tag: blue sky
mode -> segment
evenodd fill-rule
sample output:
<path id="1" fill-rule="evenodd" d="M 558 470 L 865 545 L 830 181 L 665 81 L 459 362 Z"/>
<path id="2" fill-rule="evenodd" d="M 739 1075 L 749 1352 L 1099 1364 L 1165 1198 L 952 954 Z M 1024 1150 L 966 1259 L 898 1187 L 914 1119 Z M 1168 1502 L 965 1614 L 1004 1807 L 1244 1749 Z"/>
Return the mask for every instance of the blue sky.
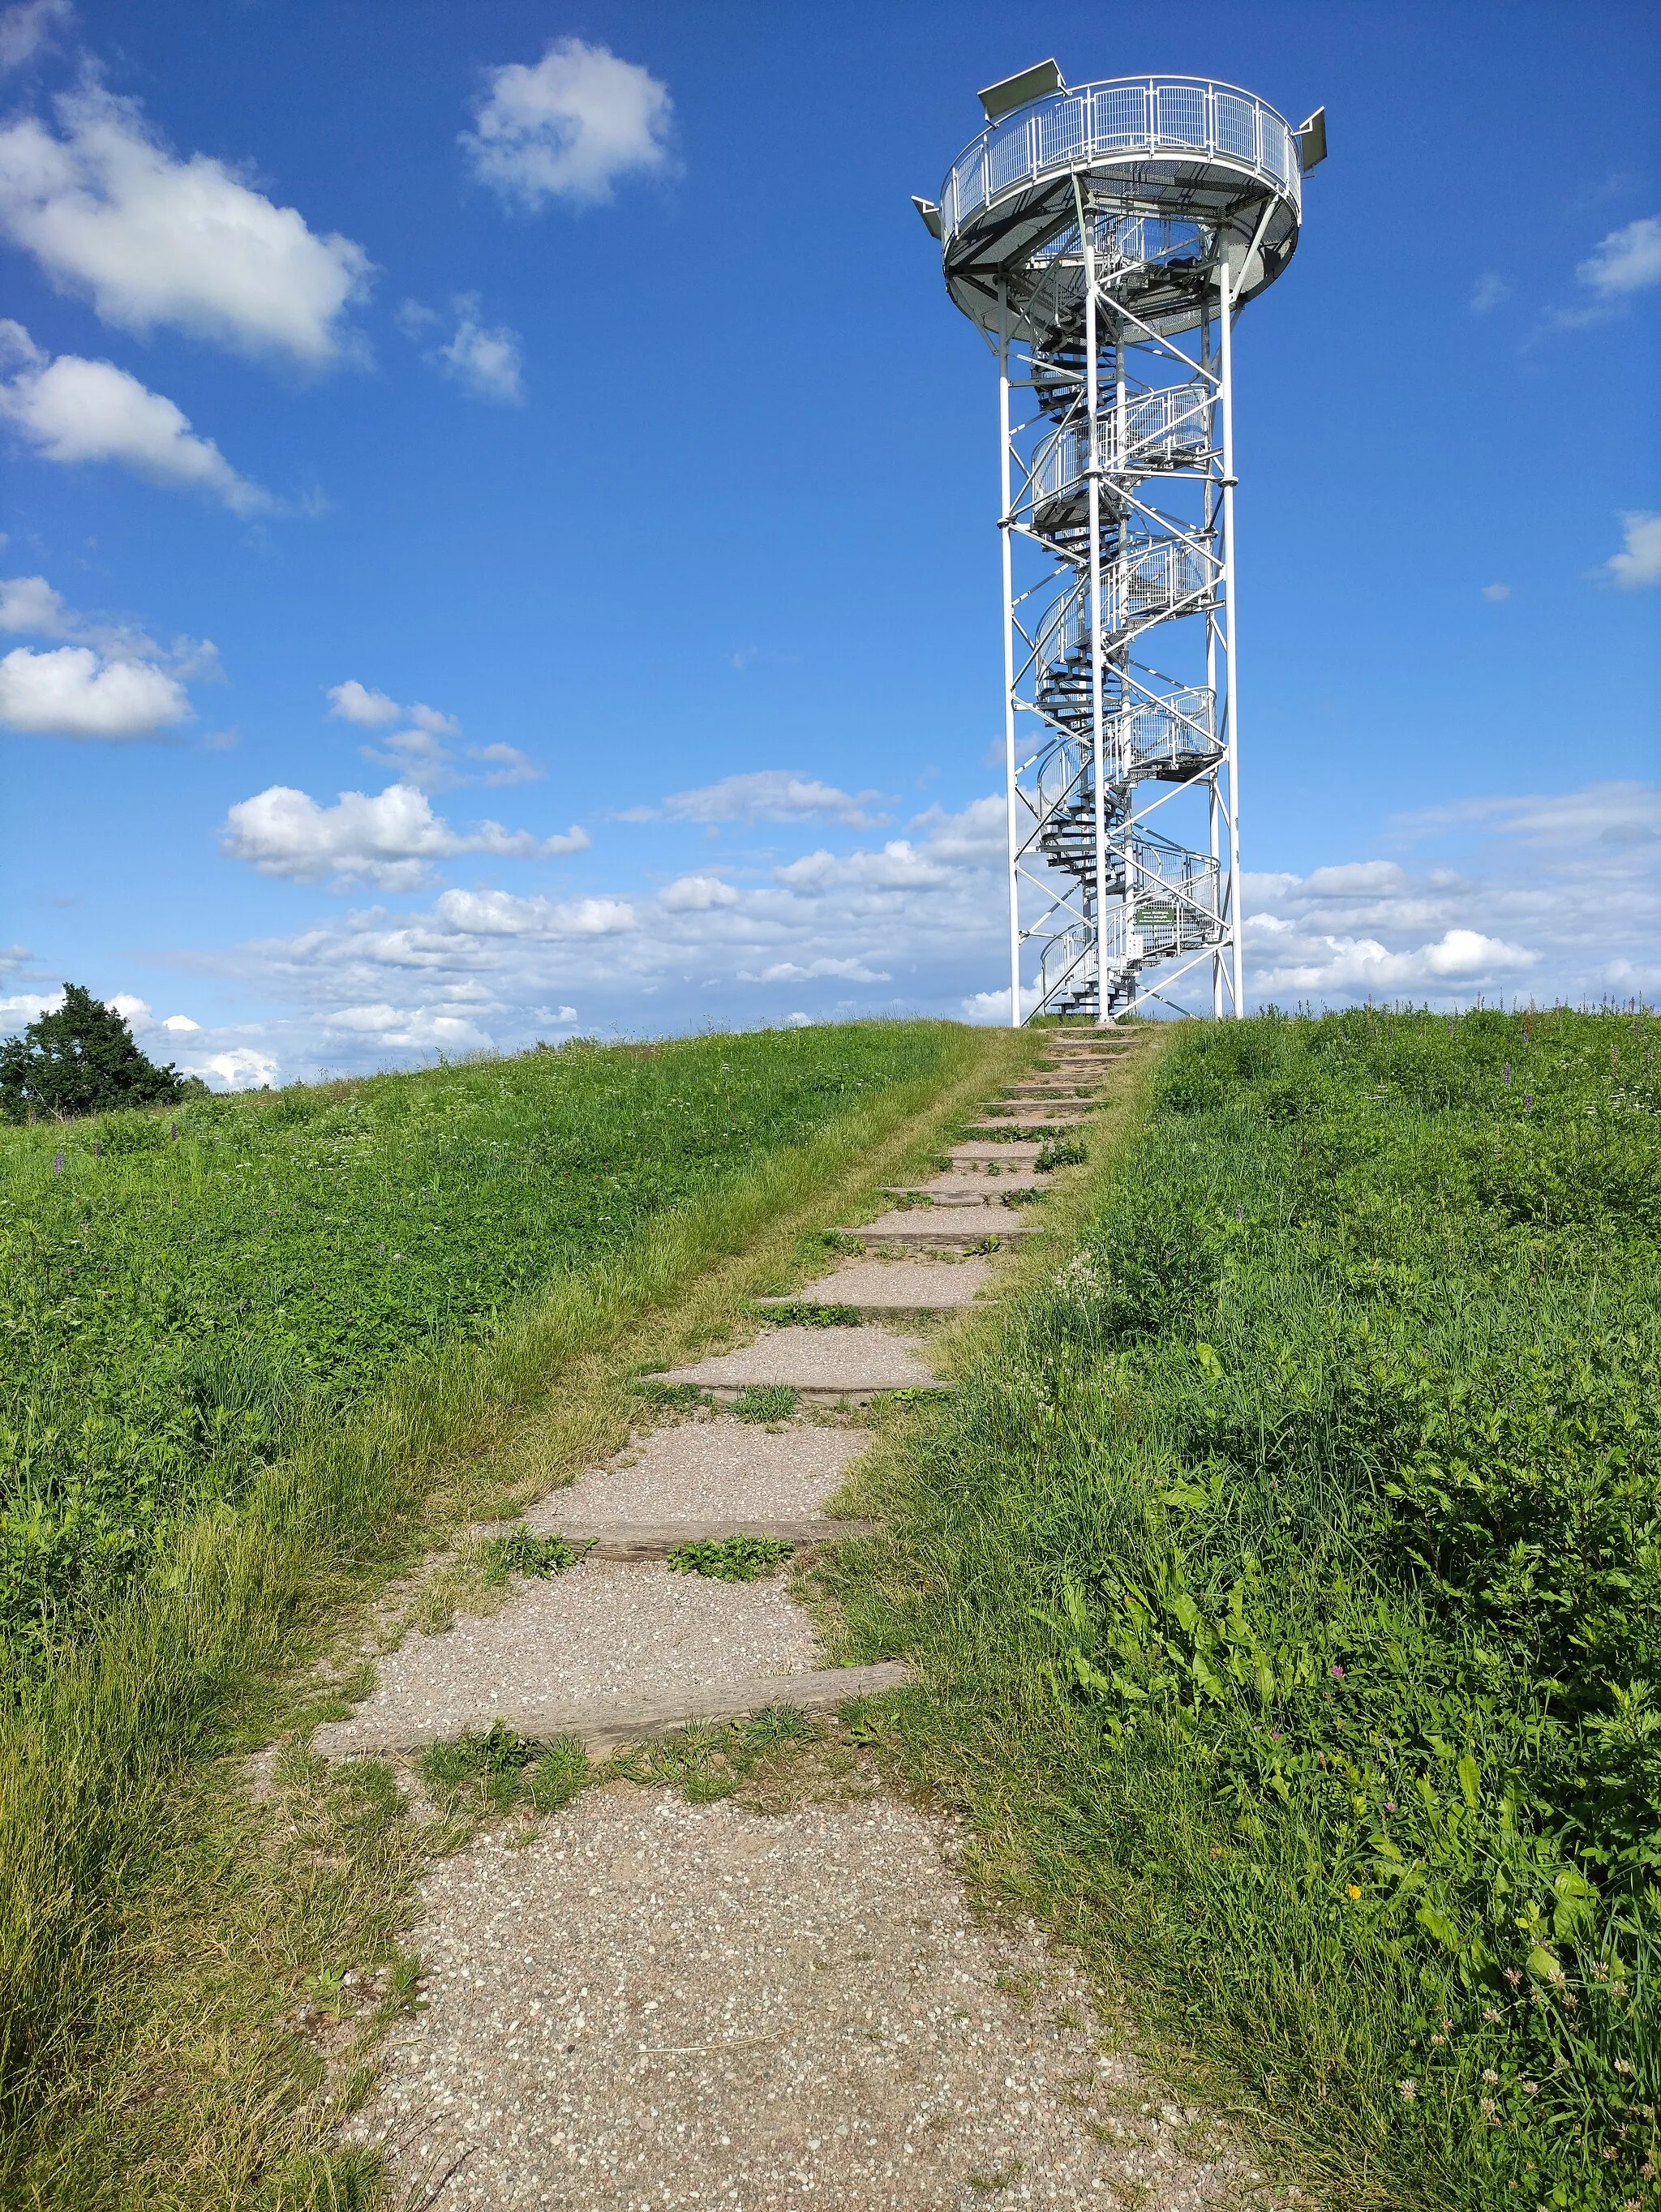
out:
<path id="1" fill-rule="evenodd" d="M 935 252 L 910 208 L 977 128 L 977 87 L 1052 52 L 1071 80 L 1168 69 L 1232 79 L 1298 118 L 1326 104 L 1332 156 L 1306 185 L 1305 234 L 1289 274 L 1243 317 L 1237 342 L 1243 768 L 1249 983 L 1259 1000 L 1628 994 L 1661 990 L 1656 665 L 1661 566 L 1655 395 L 1661 286 L 1660 40 L 1647 8 L 1220 6 L 1140 15 L 1078 5 L 526 5 L 513 0 L 257 0 L 240 6 L 27 1 L 0 14 L 0 264 L 5 270 L 0 757 L 5 844 L 0 1006 L 15 1024 L 71 977 L 129 1006 L 146 1043 L 222 1084 L 379 1066 L 545 1037 L 906 1011 L 983 1014 L 1001 978 L 995 391 L 982 344 L 945 299 Z"/>

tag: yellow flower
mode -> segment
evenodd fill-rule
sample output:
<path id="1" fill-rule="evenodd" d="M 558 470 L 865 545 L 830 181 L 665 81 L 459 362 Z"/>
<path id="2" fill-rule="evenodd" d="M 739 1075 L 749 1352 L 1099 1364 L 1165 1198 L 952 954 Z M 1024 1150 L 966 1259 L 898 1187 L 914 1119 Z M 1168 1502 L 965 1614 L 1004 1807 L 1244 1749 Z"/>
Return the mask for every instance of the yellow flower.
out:
<path id="1" fill-rule="evenodd" d="M 1352 1899 L 1359 1899 L 1362 1894 L 1360 1887 L 1352 1883 L 1347 1886 L 1345 1894 Z"/>

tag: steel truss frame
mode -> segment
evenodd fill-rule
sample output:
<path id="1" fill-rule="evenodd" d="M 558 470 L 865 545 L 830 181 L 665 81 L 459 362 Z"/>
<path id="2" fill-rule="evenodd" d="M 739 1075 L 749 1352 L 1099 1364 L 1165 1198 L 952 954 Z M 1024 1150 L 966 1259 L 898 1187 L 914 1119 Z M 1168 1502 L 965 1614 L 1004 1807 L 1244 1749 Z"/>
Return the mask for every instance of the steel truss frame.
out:
<path id="1" fill-rule="evenodd" d="M 1181 978 L 1209 966 L 1213 1015 L 1242 1012 L 1232 336 L 1236 313 L 1226 244 L 1208 225 L 1135 213 L 1113 184 L 1074 170 L 1075 222 L 1023 270 L 1019 300 L 1001 283 L 993 343 L 999 368 L 1011 1022 L 1079 1014 L 1106 1024 L 1161 1002 Z M 1208 271 L 1192 326 L 1173 331 L 1142 319 L 1131 303 L 1158 263 Z M 1186 678 L 1163 672 L 1167 644 L 1190 664 Z M 1184 843 L 1173 829 L 1183 813 L 1203 845 Z"/>

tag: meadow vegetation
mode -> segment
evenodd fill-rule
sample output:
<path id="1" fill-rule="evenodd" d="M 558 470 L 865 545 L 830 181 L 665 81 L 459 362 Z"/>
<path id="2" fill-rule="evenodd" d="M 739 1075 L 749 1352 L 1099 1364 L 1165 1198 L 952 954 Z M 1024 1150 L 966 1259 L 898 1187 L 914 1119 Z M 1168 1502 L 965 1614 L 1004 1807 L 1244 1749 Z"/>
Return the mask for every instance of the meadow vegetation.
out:
<path id="1" fill-rule="evenodd" d="M 896 1706 L 896 1753 L 971 1814 L 986 1880 L 1086 1948 L 1166 2067 L 1248 2119 L 1269 2152 L 1335 2205 L 1638 2208 L 1661 2202 L 1661 1079 L 1652 1018 L 1569 1013 L 1440 1016 L 1364 1011 L 1184 1030 L 1158 1056 L 1136 1124 L 1091 1183 L 1074 1251 L 971 1330 L 953 1398 L 916 1409 L 867 1475 L 859 1505 L 891 1516 L 889 1534 L 846 1547 L 818 1573 L 841 1599 L 856 1657 L 912 1656 L 925 1683 Z"/>

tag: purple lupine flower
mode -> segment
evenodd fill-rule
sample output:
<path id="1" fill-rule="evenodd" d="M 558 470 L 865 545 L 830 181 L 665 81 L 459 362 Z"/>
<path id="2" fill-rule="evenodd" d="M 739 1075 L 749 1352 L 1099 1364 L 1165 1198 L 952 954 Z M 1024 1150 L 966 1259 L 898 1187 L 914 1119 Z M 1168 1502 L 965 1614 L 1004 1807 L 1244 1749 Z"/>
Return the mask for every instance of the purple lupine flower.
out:
<path id="1" fill-rule="evenodd" d="M 60 1150 L 55 1153 L 52 1162 L 52 1173 L 55 1177 L 61 1176 L 64 1170 L 65 1159 L 64 1153 Z"/>

